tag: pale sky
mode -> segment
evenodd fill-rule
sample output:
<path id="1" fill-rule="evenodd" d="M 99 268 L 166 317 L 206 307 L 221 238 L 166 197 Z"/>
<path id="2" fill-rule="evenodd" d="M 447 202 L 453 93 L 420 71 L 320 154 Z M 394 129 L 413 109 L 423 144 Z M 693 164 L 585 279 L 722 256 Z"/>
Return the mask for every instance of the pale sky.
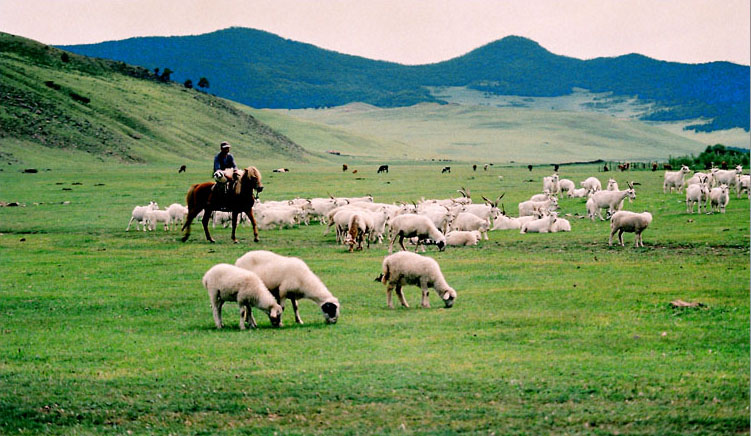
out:
<path id="1" fill-rule="evenodd" d="M 456 57 L 482 45 L 509 35 L 523 36 L 534 40 L 553 53 L 582 59 L 638 53 L 662 60 L 693 63 L 725 60 L 749 66 L 751 54 L 751 1 L 747 0 L 284 0 L 0 0 L 0 31 L 22 36 L 53 45 L 93 43 L 142 36 L 196 35 L 234 26 L 255 28 L 338 52 L 408 64 L 432 63 Z"/>

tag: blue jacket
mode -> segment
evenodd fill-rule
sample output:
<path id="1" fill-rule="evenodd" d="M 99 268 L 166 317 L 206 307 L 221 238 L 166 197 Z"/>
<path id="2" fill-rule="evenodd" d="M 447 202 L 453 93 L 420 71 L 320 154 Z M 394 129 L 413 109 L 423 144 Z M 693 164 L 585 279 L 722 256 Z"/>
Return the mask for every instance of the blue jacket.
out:
<path id="1" fill-rule="evenodd" d="M 214 173 L 218 170 L 222 170 L 230 168 L 237 168 L 236 163 L 235 165 L 234 159 L 231 153 L 227 153 L 224 157 L 221 152 L 215 156 L 214 163 Z"/>

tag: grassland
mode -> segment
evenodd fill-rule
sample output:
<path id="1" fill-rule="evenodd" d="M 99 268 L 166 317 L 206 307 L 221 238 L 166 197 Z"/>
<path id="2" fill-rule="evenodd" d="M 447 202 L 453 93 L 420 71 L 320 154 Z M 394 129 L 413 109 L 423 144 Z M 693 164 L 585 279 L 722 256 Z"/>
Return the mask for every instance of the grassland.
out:
<path id="1" fill-rule="evenodd" d="M 52 162 L 50 171 L 23 175 L 14 164 L 0 172 L 0 200 L 25 202 L 25 206 L 0 209 L 0 434 L 492 434 L 729 434 L 749 431 L 749 201 L 732 198 L 727 214 L 687 216 L 681 196 L 661 194 L 661 174 L 648 172 L 617 174 L 618 181 L 637 180 L 637 200 L 626 209 L 651 211 L 656 218 L 644 237 L 646 248 L 634 249 L 628 234 L 625 248 L 607 246 L 608 223 L 571 218 L 573 232 L 543 235 L 494 232 L 479 246 L 430 251 L 459 295 L 453 309 L 443 309 L 432 294 L 433 309 L 386 309 L 383 286 L 375 281 L 386 247 L 349 254 L 317 225 L 261 232 L 261 243 L 253 244 L 250 228 L 239 229 L 240 244 L 230 244 L 228 229 L 214 229 L 217 245 L 204 242 L 197 227 L 188 243 L 179 243 L 177 232 L 124 232 L 132 207 L 154 199 L 162 206 L 182 201 L 188 184 L 206 179 L 204 171 L 190 167 L 186 174 L 176 174 L 172 165 L 109 166 L 104 173 Z M 377 176 L 375 166 L 360 163 L 358 174 L 342 173 L 337 164 L 290 164 L 290 174 L 271 174 L 275 160 L 256 162 L 264 173 L 263 199 L 371 193 L 382 202 L 453 196 L 460 185 L 470 188 L 473 196 L 505 194 L 505 208 L 512 213 L 517 202 L 538 191 L 546 171 L 498 165 L 485 172 L 455 165 L 451 175 L 440 175 L 438 164 L 392 165 L 390 174 Z M 226 306 L 226 329 L 214 329 L 208 299 L 199 279 L 215 263 L 232 262 L 249 249 L 266 249 L 303 258 L 342 302 L 341 320 L 326 326 L 316 307 L 306 300 L 299 305 L 305 325 L 295 325 L 288 310 L 283 329 L 271 329 L 267 319 L 257 314 L 259 330 L 240 332 L 232 304 Z M 560 175 L 578 181 L 598 172 L 594 166 L 565 166 Z M 704 303 L 699 309 L 673 309 L 668 303 L 676 298 Z M 584 213 L 581 200 L 562 200 L 563 213 Z M 418 290 L 407 288 L 407 299 L 416 307 Z"/>
<path id="2" fill-rule="evenodd" d="M 286 111 L 252 111 L 253 115 L 311 151 L 319 152 L 334 149 L 346 154 L 373 160 L 438 160 L 442 159 L 466 161 L 474 160 L 499 163 L 523 163 L 583 162 L 597 159 L 610 160 L 663 160 L 669 155 L 683 155 L 699 152 L 705 148 L 705 144 L 639 121 L 615 117 L 598 113 L 526 108 L 424 104 L 403 108 L 383 109 L 361 104 L 353 104 L 329 109 L 310 109 Z M 333 141 L 320 140 L 326 133 Z"/>

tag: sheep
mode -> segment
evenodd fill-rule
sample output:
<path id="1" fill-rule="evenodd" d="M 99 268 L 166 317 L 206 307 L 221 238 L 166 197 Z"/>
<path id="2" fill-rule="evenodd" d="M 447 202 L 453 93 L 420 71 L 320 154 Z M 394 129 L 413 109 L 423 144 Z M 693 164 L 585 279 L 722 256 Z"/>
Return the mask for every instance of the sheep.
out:
<path id="1" fill-rule="evenodd" d="M 559 232 L 571 232 L 571 224 L 567 219 L 558 217 L 550 228 L 550 232 L 554 233 Z"/>
<path id="2" fill-rule="evenodd" d="M 582 198 L 586 197 L 589 191 L 587 188 L 580 188 L 578 189 L 573 189 L 568 191 L 568 194 L 569 198 Z"/>
<path id="3" fill-rule="evenodd" d="M 729 202 L 729 186 L 723 184 L 718 187 L 714 188 L 710 191 L 709 196 L 711 207 L 711 212 L 720 211 L 718 212 L 724 213 L 727 205 Z"/>
<path id="4" fill-rule="evenodd" d="M 285 168 L 276 168 L 278 169 L 273 169 L 272 172 L 279 173 L 285 173 L 289 172 L 289 169 Z"/>
<path id="5" fill-rule="evenodd" d="M 737 198 L 740 198 L 741 193 L 745 191 L 747 193 L 747 197 L 751 199 L 751 175 L 740 175 L 738 179 L 738 183 Z"/>
<path id="6" fill-rule="evenodd" d="M 268 314 L 272 326 L 278 328 L 281 324 L 282 308 L 268 289 L 256 274 L 233 265 L 221 263 L 214 266 L 208 270 L 202 279 L 203 286 L 207 289 L 212 308 L 214 320 L 217 330 L 223 327 L 221 314 L 223 303 L 227 301 L 236 301 L 240 307 L 241 318 L 240 323 L 240 329 L 244 330 L 248 322 L 252 328 L 258 327 L 252 314 L 252 307 L 256 307 Z"/>
<path id="7" fill-rule="evenodd" d="M 695 172 L 692 177 L 686 180 L 685 185 L 687 187 L 691 185 L 703 183 L 707 184 L 708 188 L 712 183 L 711 178 L 712 180 L 711 174 L 707 174 L 700 172 Z"/>
<path id="8" fill-rule="evenodd" d="M 323 313 L 326 324 L 335 324 L 338 320 L 340 313 L 340 304 L 338 299 L 334 297 L 317 275 L 313 273 L 304 261 L 298 258 L 282 256 L 269 251 L 261 250 L 255 250 L 247 253 L 236 260 L 235 265 L 241 268 L 255 272 L 276 299 L 278 303 L 283 305 L 284 299 L 289 299 L 292 303 L 296 324 L 303 324 L 298 308 L 298 299 L 309 299 L 317 304 Z"/>
<path id="9" fill-rule="evenodd" d="M 600 181 L 596 178 L 594 177 L 590 177 L 585 180 L 579 183 L 582 188 L 586 188 L 589 192 L 593 193 L 602 190 L 602 186 Z"/>
<path id="10" fill-rule="evenodd" d="M 538 219 L 538 216 L 533 215 L 515 218 L 502 215 L 497 219 L 496 219 L 491 230 L 510 230 L 521 229 L 521 226 L 525 223 L 532 220 Z"/>
<path id="11" fill-rule="evenodd" d="M 454 213 L 446 207 L 435 204 L 424 207 L 417 214 L 428 217 L 433 223 L 442 233 L 446 233 L 450 224 L 455 217 Z"/>
<path id="12" fill-rule="evenodd" d="M 188 208 L 178 203 L 173 203 L 166 209 L 170 216 L 171 224 L 177 226 L 182 224 L 188 212 Z"/>
<path id="13" fill-rule="evenodd" d="M 259 211 L 257 218 L 259 228 L 264 229 L 270 229 L 276 226 L 280 229 L 286 226 L 292 227 L 299 222 L 302 214 L 301 210 L 293 206 L 275 206 Z"/>
<path id="14" fill-rule="evenodd" d="M 608 183 L 606 189 L 608 191 L 619 191 L 619 188 L 616 180 L 612 178 L 611 177 L 608 181 Z"/>
<path id="15" fill-rule="evenodd" d="M 713 181 L 714 186 L 719 186 L 724 184 L 735 187 L 736 193 L 738 193 L 739 186 L 738 185 L 738 176 L 742 174 L 742 166 L 738 165 L 734 170 L 722 170 L 714 168 L 711 170 Z"/>
<path id="16" fill-rule="evenodd" d="M 547 191 L 551 194 L 556 194 L 560 192 L 559 179 L 558 173 L 551 176 L 543 178 L 543 191 Z"/>
<path id="17" fill-rule="evenodd" d="M 489 222 L 473 214 L 465 212 L 460 212 L 453 221 L 450 226 L 452 230 L 467 231 L 479 231 L 486 241 L 489 239 L 487 234 L 489 230 L 490 226 Z"/>
<path id="18" fill-rule="evenodd" d="M 534 201 L 536 202 L 545 201 L 553 197 L 550 192 L 547 190 L 540 194 L 536 194 L 530 197 L 529 201 Z"/>
<path id="19" fill-rule="evenodd" d="M 624 246 L 623 237 L 623 232 L 635 233 L 635 247 L 643 246 L 642 232 L 648 227 L 652 220 L 652 215 L 648 212 L 637 213 L 628 211 L 617 211 L 611 218 L 611 230 L 608 244 L 612 247 L 612 240 L 614 235 L 618 232 L 618 239 L 621 246 Z"/>
<path id="20" fill-rule="evenodd" d="M 221 225 L 224 228 L 231 224 L 232 216 L 232 212 L 218 211 L 213 211 L 212 216 L 212 227 L 215 228 L 217 224 Z"/>
<path id="21" fill-rule="evenodd" d="M 572 196 L 570 195 L 571 191 L 575 189 L 575 184 L 572 180 L 568 179 L 560 179 L 559 182 L 560 193 L 566 192 L 569 193 L 569 197 Z"/>
<path id="22" fill-rule="evenodd" d="M 627 196 L 630 202 L 637 198 L 636 197 L 635 191 L 631 182 L 628 183 L 629 189 L 621 191 L 597 191 L 590 199 L 592 203 L 591 205 L 589 200 L 587 203 L 587 211 L 590 218 L 594 221 L 594 213 L 591 212 L 593 208 L 595 212 L 602 220 L 604 220 L 601 213 L 601 209 L 608 207 L 608 213 L 610 214 L 621 209 L 623 201 Z"/>
<path id="23" fill-rule="evenodd" d="M 694 204 L 697 204 L 697 213 L 701 214 L 702 204 L 704 202 L 704 208 L 706 213 L 706 205 L 709 195 L 709 189 L 705 183 L 698 184 L 694 184 L 686 186 L 686 207 L 687 213 L 693 214 Z"/>
<path id="24" fill-rule="evenodd" d="M 434 259 L 409 252 L 403 251 L 385 257 L 382 264 L 382 271 L 381 282 L 386 286 L 387 306 L 393 310 L 392 293 L 394 289 L 403 307 L 410 308 L 402 291 L 402 285 L 415 285 L 420 287 L 422 291 L 421 307 L 426 308 L 430 307 L 428 296 L 430 287 L 434 288 L 436 292 L 444 303 L 446 308 L 452 308 L 457 295 L 456 291 L 447 284 L 438 264 Z"/>
<path id="25" fill-rule="evenodd" d="M 445 237 L 435 226 L 429 218 L 421 215 L 408 214 L 406 215 L 397 215 L 390 223 L 392 233 L 392 237 L 389 246 L 389 253 L 393 253 L 393 245 L 398 237 L 402 250 L 406 250 L 403 243 L 404 238 L 418 237 L 418 242 L 415 251 L 420 247 L 420 243 L 429 238 L 433 240 L 438 247 L 440 251 L 444 250 L 446 242 Z"/>
<path id="26" fill-rule="evenodd" d="M 374 226 L 374 221 L 369 211 L 363 211 L 352 214 L 348 224 L 348 234 L 345 242 L 349 245 L 349 252 L 353 251 L 355 244 L 358 245 L 357 250 L 362 250 L 362 242 L 367 236 L 367 248 L 369 248 L 372 233 Z"/>
<path id="27" fill-rule="evenodd" d="M 159 222 L 163 222 L 164 231 L 168 231 L 171 220 L 170 215 L 168 211 L 155 209 L 156 210 L 150 210 L 145 213 L 144 217 L 145 225 L 149 228 L 147 229 L 151 231 L 155 230 L 156 226 Z"/>
<path id="28" fill-rule="evenodd" d="M 525 216 L 534 215 L 538 211 L 553 210 L 558 207 L 558 202 L 556 198 L 552 197 L 547 200 L 538 202 L 534 201 L 527 201 L 519 203 L 518 207 L 519 211 L 519 216 Z"/>
<path id="29" fill-rule="evenodd" d="M 452 231 L 446 234 L 446 245 L 455 246 L 464 246 L 477 245 L 482 238 L 482 234 L 478 231 Z"/>
<path id="30" fill-rule="evenodd" d="M 681 192 L 684 184 L 684 177 L 690 170 L 688 166 L 682 165 L 680 171 L 665 171 L 664 178 L 663 189 L 663 193 L 673 192 L 672 191 L 674 187 L 677 192 Z"/>
<path id="31" fill-rule="evenodd" d="M 552 228 L 554 224 L 557 220 L 557 213 L 553 213 L 549 215 L 539 219 L 533 220 L 527 222 L 522 225 L 520 230 L 520 234 L 533 233 L 547 233 L 552 232 Z"/>
<path id="32" fill-rule="evenodd" d="M 146 224 L 144 220 L 145 215 L 147 211 L 153 210 L 157 210 L 159 207 L 157 203 L 151 200 L 148 206 L 137 206 L 133 209 L 131 218 L 125 231 L 129 231 L 131 224 L 135 220 L 137 224 L 137 230 L 140 230 L 140 227 L 143 226 L 143 231 L 146 231 Z"/>

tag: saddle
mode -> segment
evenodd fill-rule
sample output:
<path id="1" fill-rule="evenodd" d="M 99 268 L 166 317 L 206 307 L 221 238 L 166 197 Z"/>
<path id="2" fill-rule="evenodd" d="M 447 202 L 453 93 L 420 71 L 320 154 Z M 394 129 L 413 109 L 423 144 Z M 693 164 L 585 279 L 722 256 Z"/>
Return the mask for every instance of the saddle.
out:
<path id="1" fill-rule="evenodd" d="M 212 202 L 215 210 L 223 211 L 227 212 L 231 210 L 229 203 L 229 199 L 231 196 L 231 192 L 235 190 L 237 180 L 239 180 L 241 173 L 238 169 L 226 169 L 224 170 L 219 170 L 214 173 L 215 184 L 212 188 L 213 195 Z"/>

